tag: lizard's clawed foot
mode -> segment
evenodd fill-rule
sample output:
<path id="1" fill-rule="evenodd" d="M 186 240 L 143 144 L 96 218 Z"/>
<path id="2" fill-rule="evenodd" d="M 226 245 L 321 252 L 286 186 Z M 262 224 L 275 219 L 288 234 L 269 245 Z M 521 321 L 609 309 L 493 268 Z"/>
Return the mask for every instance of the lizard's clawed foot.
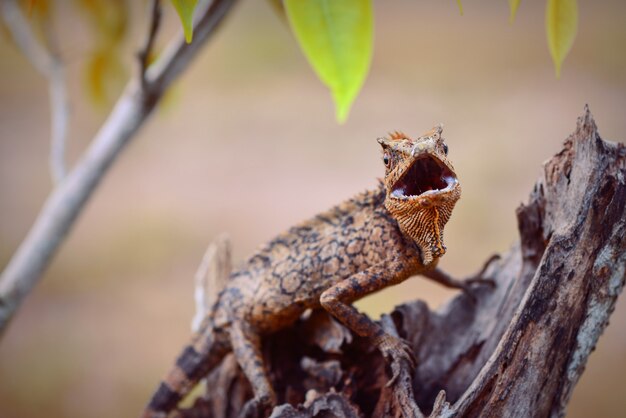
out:
<path id="1" fill-rule="evenodd" d="M 495 281 L 491 279 L 487 279 L 483 277 L 487 269 L 492 262 L 501 258 L 499 254 L 494 254 L 486 261 L 480 271 L 474 275 L 470 277 L 465 279 L 463 282 L 470 286 L 475 284 L 480 285 L 488 285 L 493 288 L 497 287 Z"/>
<path id="2" fill-rule="evenodd" d="M 271 410 L 276 403 L 275 397 L 268 395 L 266 396 L 256 397 L 246 402 L 243 407 L 238 416 L 238 418 L 263 418 L 269 416 Z"/>
<path id="3" fill-rule="evenodd" d="M 392 336 L 388 334 L 384 334 L 375 340 L 378 348 L 381 352 L 386 361 L 390 364 L 392 375 L 386 386 L 389 387 L 393 386 L 403 370 L 407 368 L 410 375 L 417 365 L 417 361 L 413 350 L 407 341 Z"/>
<path id="4" fill-rule="evenodd" d="M 464 280 L 464 285 L 465 283 L 464 289 L 470 288 L 472 286 L 476 285 L 480 286 L 485 285 L 495 289 L 496 285 L 496 284 L 494 280 L 486 278 L 478 277 L 471 277 L 473 278 L 468 278 Z"/>
<path id="5" fill-rule="evenodd" d="M 495 254 L 490 257 L 484 264 L 480 271 L 474 275 L 468 278 L 464 279 L 461 283 L 461 288 L 463 292 L 471 298 L 472 302 L 476 303 L 477 301 L 476 295 L 474 294 L 473 287 L 476 286 L 488 286 L 492 288 L 492 289 L 496 287 L 496 284 L 494 280 L 483 277 L 489 265 L 494 261 L 500 259 L 500 254 Z"/>
<path id="6" fill-rule="evenodd" d="M 464 294 L 466 294 L 470 299 L 472 303 L 477 304 L 478 300 L 475 293 L 475 286 L 488 286 L 492 288 L 492 289 L 496 287 L 496 284 L 494 280 L 480 277 L 472 277 L 462 281 L 462 285 L 460 287 Z"/>

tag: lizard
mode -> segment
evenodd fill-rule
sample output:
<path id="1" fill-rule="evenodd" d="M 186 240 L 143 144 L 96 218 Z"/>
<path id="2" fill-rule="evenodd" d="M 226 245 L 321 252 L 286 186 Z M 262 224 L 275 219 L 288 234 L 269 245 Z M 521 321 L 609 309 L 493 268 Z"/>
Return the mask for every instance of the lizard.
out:
<path id="1" fill-rule="evenodd" d="M 376 189 L 364 192 L 288 230 L 261 247 L 238 268 L 233 271 L 199 328 L 177 359 L 175 365 L 161 382 L 144 411 L 142 417 L 164 417 L 177 408 L 178 404 L 204 376 L 216 366 L 227 353 L 232 352 L 252 388 L 254 396 L 244 407 L 241 416 L 253 416 L 276 405 L 277 399 L 264 364 L 261 348 L 262 336 L 290 326 L 308 309 L 324 309 L 359 336 L 368 337 L 392 366 L 390 385 L 399 374 L 399 365 L 415 366 L 415 358 L 407 343 L 384 332 L 380 326 L 351 305 L 355 300 L 419 274 L 450 287 L 468 290 L 470 281 L 455 280 L 436 266 L 446 251 L 443 239 L 444 228 L 461 193 L 460 183 L 448 156 L 448 148 L 442 135 L 443 127 L 439 125 L 415 139 L 397 131 L 376 140 L 381 146 L 385 174 Z"/>

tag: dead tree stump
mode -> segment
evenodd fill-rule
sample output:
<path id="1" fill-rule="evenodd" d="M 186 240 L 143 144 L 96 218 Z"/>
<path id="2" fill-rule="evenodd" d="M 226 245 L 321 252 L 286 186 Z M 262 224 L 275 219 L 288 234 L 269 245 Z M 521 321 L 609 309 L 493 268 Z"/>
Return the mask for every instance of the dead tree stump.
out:
<path id="1" fill-rule="evenodd" d="M 536 184 L 527 203 L 517 210 L 520 239 L 505 255 L 489 260 L 482 276 L 498 283 L 495 289 L 477 288 L 474 302 L 467 294 L 461 294 L 434 313 L 420 300 L 400 306 L 380 320 L 385 328 L 410 342 L 418 358 L 418 366 L 412 377 L 406 374 L 391 388 L 386 387 L 388 376 L 382 357 L 367 341 L 352 335 L 323 312 L 314 312 L 300 319 L 294 327 L 266 338 L 264 350 L 280 405 L 272 411 L 271 418 L 425 416 L 440 417 L 555 417 L 563 415 L 574 386 L 582 373 L 587 359 L 608 321 L 625 280 L 626 264 L 626 149 L 623 144 L 610 143 L 601 139 L 589 110 L 585 108 L 585 114 L 579 118 L 576 131 L 565 141 L 563 149 L 545 164 L 543 175 Z M 226 418 L 234 417 L 252 393 L 231 355 L 207 377 L 208 391 L 182 416 Z"/>

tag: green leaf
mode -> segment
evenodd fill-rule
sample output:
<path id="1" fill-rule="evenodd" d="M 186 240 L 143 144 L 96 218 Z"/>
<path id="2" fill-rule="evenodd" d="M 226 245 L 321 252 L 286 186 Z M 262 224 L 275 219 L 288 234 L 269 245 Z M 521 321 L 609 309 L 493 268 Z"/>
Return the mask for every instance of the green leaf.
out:
<path id="1" fill-rule="evenodd" d="M 461 0 L 457 0 L 457 2 L 459 10 L 461 17 L 463 14 L 463 6 Z"/>
<path id="2" fill-rule="evenodd" d="M 576 35 L 578 23 L 578 9 L 576 0 L 548 0 L 546 11 L 546 26 L 548 45 L 555 67 L 556 77 L 559 78 L 562 63 L 572 47 Z"/>
<path id="3" fill-rule="evenodd" d="M 520 4 L 521 0 L 509 0 L 510 12 L 510 23 L 513 23 L 515 19 L 516 14 Z"/>
<path id="4" fill-rule="evenodd" d="M 285 0 L 284 4 L 289 23 L 304 54 L 322 82 L 330 89 L 335 104 L 337 120 L 342 123 L 346 120 L 351 106 L 365 80 L 370 66 L 373 46 L 373 17 L 371 0 Z"/>
<path id="5" fill-rule="evenodd" d="M 191 43 L 193 35 L 193 16 L 198 0 L 170 0 L 172 4 L 176 10 L 180 18 L 183 27 L 185 38 L 187 43 Z"/>

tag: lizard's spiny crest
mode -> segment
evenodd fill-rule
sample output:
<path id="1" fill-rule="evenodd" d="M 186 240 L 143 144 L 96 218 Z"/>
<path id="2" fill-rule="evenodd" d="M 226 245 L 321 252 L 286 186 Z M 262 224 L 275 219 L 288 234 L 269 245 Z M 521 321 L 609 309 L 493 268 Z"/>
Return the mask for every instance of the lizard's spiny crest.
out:
<path id="1" fill-rule="evenodd" d="M 389 133 L 389 139 L 392 140 L 399 140 L 408 139 L 409 137 L 405 134 L 399 131 L 394 131 L 393 133 Z"/>

